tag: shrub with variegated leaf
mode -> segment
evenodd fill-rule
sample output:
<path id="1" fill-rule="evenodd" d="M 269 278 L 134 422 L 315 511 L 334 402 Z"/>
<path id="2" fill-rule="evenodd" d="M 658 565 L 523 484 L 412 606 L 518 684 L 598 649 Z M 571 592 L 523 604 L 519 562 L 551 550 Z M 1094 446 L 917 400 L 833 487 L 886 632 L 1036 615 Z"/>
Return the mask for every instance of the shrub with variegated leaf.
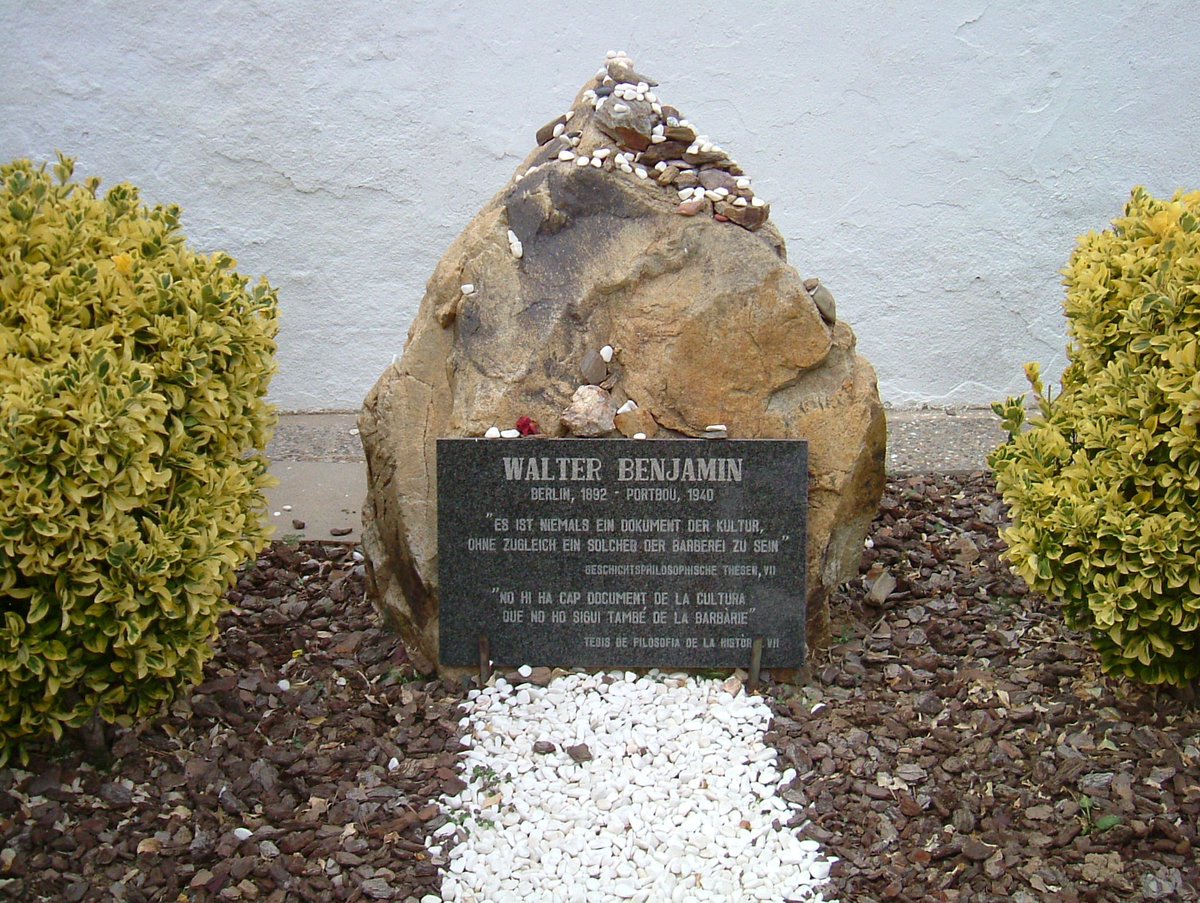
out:
<path id="1" fill-rule="evenodd" d="M 1069 624 L 1089 632 L 1107 670 L 1151 684 L 1186 685 L 1200 676 L 1200 432 L 1200 191 L 1160 201 L 1138 187 L 1112 229 L 1082 237 L 1064 274 L 1070 342 L 1061 391 L 1055 398 L 1044 388 L 1036 364 L 1026 368 L 1038 409 L 1027 423 L 1022 397 L 993 406 L 1011 437 L 989 457 L 997 484 L 1012 514 L 1006 557 L 1031 586 L 1061 601 Z"/>
<path id="2" fill-rule="evenodd" d="M 0 168 L 0 762 L 26 754 L 29 741 L 90 722 L 126 723 L 150 713 L 200 677 L 235 569 L 264 546 L 266 537 L 260 510 L 268 478 L 263 449 L 275 419 L 264 397 L 274 369 L 277 298 L 265 281 L 252 288 L 225 254 L 201 255 L 189 248 L 180 230 L 178 207 L 145 207 L 134 187 L 120 184 L 101 196 L 98 179 L 72 183 L 72 161 L 60 156 L 52 177 L 45 167 L 21 160 Z"/>

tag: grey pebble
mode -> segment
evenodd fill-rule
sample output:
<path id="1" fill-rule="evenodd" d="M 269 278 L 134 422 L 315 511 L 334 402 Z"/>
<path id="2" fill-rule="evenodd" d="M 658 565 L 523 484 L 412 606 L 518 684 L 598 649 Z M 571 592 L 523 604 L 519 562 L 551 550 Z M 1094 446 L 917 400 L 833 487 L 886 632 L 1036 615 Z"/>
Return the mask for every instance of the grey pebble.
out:
<path id="1" fill-rule="evenodd" d="M 594 350 L 590 350 L 584 356 L 580 364 L 580 371 L 585 384 L 598 385 L 604 381 L 608 374 L 608 368 L 600 354 Z"/>

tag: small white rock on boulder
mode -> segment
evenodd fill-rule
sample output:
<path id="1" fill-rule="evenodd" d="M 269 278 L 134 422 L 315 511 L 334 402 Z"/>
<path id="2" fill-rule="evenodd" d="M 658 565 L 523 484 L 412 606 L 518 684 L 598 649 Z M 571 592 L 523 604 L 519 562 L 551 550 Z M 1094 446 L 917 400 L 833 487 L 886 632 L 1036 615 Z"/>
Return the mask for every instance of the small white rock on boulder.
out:
<path id="1" fill-rule="evenodd" d="M 431 671 L 438 665 L 438 599 L 435 441 L 438 437 L 481 436 L 493 425 L 509 428 L 529 416 L 552 435 L 620 435 L 612 426 L 615 409 L 631 398 L 663 437 L 702 437 L 710 424 L 724 424 L 730 438 L 806 439 L 809 443 L 808 637 L 817 646 L 828 639 L 828 592 L 856 574 L 865 535 L 884 487 L 885 421 L 871 365 L 855 352 L 855 335 L 836 316 L 827 288 L 819 306 L 786 258 L 783 239 L 768 218 L 744 226 L 720 214 L 679 215 L 679 190 L 668 178 L 693 181 L 707 166 L 740 176 L 742 170 L 717 146 L 685 144 L 692 127 L 680 124 L 675 108 L 661 107 L 667 129 L 684 137 L 674 145 L 630 132 L 641 120 L 604 131 L 596 121 L 598 77 L 579 94 L 566 125 L 520 165 L 516 179 L 486 204 L 449 249 L 432 276 L 401 359 L 382 374 L 366 400 L 358 421 L 369 467 L 363 538 L 371 594 L 380 610 L 400 630 L 418 667 Z M 615 347 L 603 388 L 587 386 L 610 397 L 590 400 L 605 418 L 579 416 L 580 362 L 591 350 Z M 650 178 L 633 153 L 642 144 L 680 156 Z M 559 156 L 565 146 L 603 163 L 581 167 Z M 512 235 L 523 251 L 514 256 Z"/>

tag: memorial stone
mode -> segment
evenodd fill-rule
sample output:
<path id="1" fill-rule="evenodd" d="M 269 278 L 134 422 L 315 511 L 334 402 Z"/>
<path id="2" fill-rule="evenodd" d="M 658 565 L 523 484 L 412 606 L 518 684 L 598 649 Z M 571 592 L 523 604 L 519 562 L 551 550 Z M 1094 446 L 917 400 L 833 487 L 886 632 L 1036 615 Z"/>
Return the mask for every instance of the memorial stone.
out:
<path id="1" fill-rule="evenodd" d="M 619 53 L 586 83 L 569 108 L 538 133 L 538 145 L 520 165 L 511 182 L 488 201 L 445 254 L 430 279 L 402 356 L 382 374 L 364 403 L 359 424 L 369 472 L 363 535 L 369 590 L 380 610 L 402 634 L 414 664 L 422 670 L 436 668 L 440 657 L 437 439 L 447 437 L 550 435 L 655 442 L 686 439 L 805 440 L 808 446 L 806 580 L 807 640 L 819 644 L 828 636 L 828 597 L 834 586 L 856 575 L 864 539 L 884 486 L 885 419 L 871 365 L 856 352 L 855 334 L 839 316 L 826 280 L 806 279 L 790 264 L 769 206 L 731 153 L 703 134 Z"/>
<path id="2" fill-rule="evenodd" d="M 442 665 L 469 666 L 478 661 L 480 637 L 486 637 L 491 658 L 499 663 L 609 667 L 734 667 L 750 665 L 753 643 L 761 637 L 763 667 L 794 668 L 802 665 L 805 651 L 805 536 L 807 449 L 803 441 L 499 440 L 445 439 L 438 441 L 439 511 L 440 656 Z"/>

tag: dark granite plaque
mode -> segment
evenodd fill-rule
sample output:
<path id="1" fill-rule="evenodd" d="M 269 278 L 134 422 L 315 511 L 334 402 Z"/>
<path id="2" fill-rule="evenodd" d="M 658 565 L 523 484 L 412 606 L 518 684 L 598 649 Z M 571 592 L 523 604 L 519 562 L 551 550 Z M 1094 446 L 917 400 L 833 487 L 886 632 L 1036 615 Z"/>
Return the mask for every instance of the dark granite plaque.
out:
<path id="1" fill-rule="evenodd" d="M 807 444 L 801 441 L 513 439 L 439 439 L 437 445 L 440 656 L 444 665 L 477 665 L 480 635 L 487 635 L 492 657 L 497 663 L 597 667 L 743 667 L 749 665 L 753 640 L 764 638 L 762 667 L 797 667 L 805 652 L 805 540 L 807 505 Z"/>

